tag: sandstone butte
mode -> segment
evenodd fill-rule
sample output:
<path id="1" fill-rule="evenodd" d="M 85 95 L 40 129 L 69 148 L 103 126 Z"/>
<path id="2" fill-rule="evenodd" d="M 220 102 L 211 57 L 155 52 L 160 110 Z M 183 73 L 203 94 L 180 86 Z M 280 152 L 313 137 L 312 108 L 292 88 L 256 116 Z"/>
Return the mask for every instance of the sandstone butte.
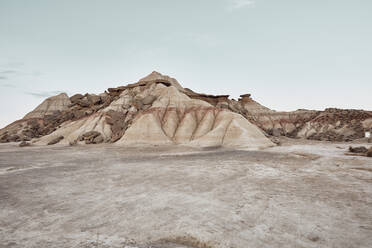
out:
<path id="1" fill-rule="evenodd" d="M 87 144 L 110 143 L 121 146 L 154 145 L 181 145 L 203 147 L 217 147 L 222 146 L 243 149 L 257 149 L 269 147 L 275 145 L 271 140 L 276 136 L 285 136 L 293 138 L 334 141 L 350 141 L 364 137 L 364 133 L 372 130 L 372 111 L 356 110 L 328 109 L 323 111 L 305 110 L 299 110 L 291 112 L 277 112 L 261 105 L 252 99 L 250 94 L 243 94 L 238 100 L 230 99 L 228 95 L 209 95 L 197 93 L 187 88 L 183 88 L 175 79 L 157 72 L 153 72 L 136 83 L 109 89 L 101 94 L 77 94 L 69 97 L 64 93 L 48 98 L 22 119 L 15 122 L 0 130 L 0 142 L 11 142 L 28 141 L 34 145 L 73 144 Z"/>

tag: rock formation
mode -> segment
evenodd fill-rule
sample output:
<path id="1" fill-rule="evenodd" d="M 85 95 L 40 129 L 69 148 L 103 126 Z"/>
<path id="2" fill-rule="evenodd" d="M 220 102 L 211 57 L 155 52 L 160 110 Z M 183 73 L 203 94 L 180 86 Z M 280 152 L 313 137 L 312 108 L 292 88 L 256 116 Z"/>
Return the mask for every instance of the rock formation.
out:
<path id="1" fill-rule="evenodd" d="M 367 148 L 363 146 L 355 147 L 350 146 L 349 148 L 349 152 L 354 153 L 367 153 L 368 151 L 368 149 Z"/>
<path id="2" fill-rule="evenodd" d="M 350 141 L 364 137 L 366 131 L 372 131 L 372 112 L 361 110 L 349 110 L 330 108 L 323 111 L 305 110 L 300 110 L 289 112 L 279 112 L 271 110 L 263 106 L 251 99 L 249 95 L 242 95 L 239 101 L 243 108 L 242 114 L 249 120 L 270 135 L 277 136 L 285 136 L 293 138 L 302 138 L 315 140 L 334 141 Z"/>
<path id="3" fill-rule="evenodd" d="M 366 155 L 368 156 L 366 157 L 372 157 L 372 147 L 370 147 Z"/>
<path id="4" fill-rule="evenodd" d="M 31 141 L 35 145 L 68 144 L 98 144 L 103 142 L 126 146 L 141 145 L 168 145 L 175 144 L 204 147 L 219 146 L 246 148 L 259 148 L 275 145 L 266 137 L 283 135 L 294 138 L 302 138 L 324 140 L 352 140 L 363 137 L 365 131 L 372 130 L 372 113 L 367 111 L 328 109 L 324 111 L 300 110 L 292 112 L 277 112 L 263 106 L 253 100 L 249 94 L 243 94 L 239 100 L 229 99 L 228 95 L 210 95 L 197 93 L 180 85 L 176 79 L 154 72 L 135 83 L 108 89 L 103 94 L 75 94 L 69 98 L 65 93 L 47 99 L 34 110 L 21 119 L 0 130 L 0 142 Z"/>
<path id="5" fill-rule="evenodd" d="M 216 107 L 206 101 L 190 98 L 176 80 L 154 72 L 137 83 L 122 87 L 109 89 L 108 95 L 112 97 L 109 104 L 100 110 L 78 119 L 65 122 L 55 131 L 35 141 L 36 144 L 47 144 L 61 136 L 65 137 L 59 142 L 63 144 L 79 143 L 83 142 L 87 144 L 106 142 L 114 142 L 118 145 L 166 145 L 177 144 L 203 147 L 208 146 L 222 146 L 248 148 L 258 148 L 272 146 L 272 142 L 264 136 L 263 132 L 240 115 L 227 109 Z M 71 102 L 79 105 L 84 108 L 86 104 L 81 106 L 82 95 L 72 97 Z M 96 136 L 86 139 L 89 135 L 85 133 L 96 134 L 100 142 L 95 141 Z"/>
<path id="6" fill-rule="evenodd" d="M 70 99 L 69 98 L 66 93 L 61 93 L 61 94 L 48 98 L 44 101 L 32 111 L 26 115 L 23 119 L 39 118 L 43 118 L 47 115 L 51 115 L 56 112 L 58 111 L 62 111 L 66 110 L 71 103 Z"/>

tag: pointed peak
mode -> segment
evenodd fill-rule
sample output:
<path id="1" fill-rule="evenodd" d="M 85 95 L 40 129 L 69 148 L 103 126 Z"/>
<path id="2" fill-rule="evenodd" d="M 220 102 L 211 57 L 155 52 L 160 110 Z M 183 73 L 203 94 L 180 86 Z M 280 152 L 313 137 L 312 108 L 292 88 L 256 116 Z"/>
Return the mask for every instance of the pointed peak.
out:
<path id="1" fill-rule="evenodd" d="M 45 99 L 45 101 L 47 100 L 49 101 L 59 99 L 69 99 L 68 95 L 64 92 L 62 92 L 56 95 L 52 96 L 51 96 Z"/>
<path id="2" fill-rule="evenodd" d="M 160 80 L 165 78 L 168 76 L 165 76 L 162 74 L 156 71 L 153 71 L 153 72 L 149 74 L 145 77 L 139 80 L 139 82 L 143 82 L 155 80 Z"/>
<path id="3" fill-rule="evenodd" d="M 153 71 L 153 72 L 138 81 L 138 83 L 144 83 L 157 81 L 158 82 L 163 82 L 168 83 L 173 86 L 182 91 L 184 90 L 182 86 L 179 84 L 177 80 L 166 75 L 164 75 L 156 71 Z"/>
<path id="4" fill-rule="evenodd" d="M 59 95 L 52 96 L 46 99 L 32 111 L 30 113 L 26 114 L 24 118 L 22 119 L 39 118 L 43 118 L 47 115 L 51 115 L 57 111 L 62 111 L 66 110 L 71 103 L 71 102 L 67 94 L 62 92 L 63 93 L 57 94 Z"/>
<path id="5" fill-rule="evenodd" d="M 162 75 L 162 74 L 156 71 L 154 71 L 150 74 L 148 75 Z"/>
<path id="6" fill-rule="evenodd" d="M 60 93 L 54 96 L 57 97 L 68 97 L 67 93 L 63 92 Z"/>

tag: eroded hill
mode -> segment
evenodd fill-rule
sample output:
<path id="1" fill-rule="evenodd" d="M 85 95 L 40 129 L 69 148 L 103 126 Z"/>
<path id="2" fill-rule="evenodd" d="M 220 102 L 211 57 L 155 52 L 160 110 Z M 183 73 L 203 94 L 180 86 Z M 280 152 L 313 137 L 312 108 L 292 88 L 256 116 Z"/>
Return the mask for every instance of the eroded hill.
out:
<path id="1" fill-rule="evenodd" d="M 120 145 L 137 145 L 141 144 L 160 145 L 178 144 L 203 147 L 218 146 L 249 148 L 261 148 L 275 145 L 270 141 L 269 137 L 282 135 L 295 138 L 300 138 L 335 141 L 349 141 L 364 137 L 364 132 L 372 130 L 372 111 L 328 109 L 324 111 L 300 110 L 292 112 L 277 112 L 269 109 L 254 101 L 249 94 L 242 95 L 238 100 L 230 99 L 228 95 L 212 95 L 200 94 L 183 87 L 174 79 L 156 72 L 154 72 L 136 83 L 109 89 L 101 94 L 79 94 L 69 97 L 63 93 L 47 99 L 34 110 L 21 119 L 0 130 L 0 142 L 7 142 L 30 141 L 34 144 L 43 145 L 60 143 L 65 144 L 79 144 L 113 143 Z"/>

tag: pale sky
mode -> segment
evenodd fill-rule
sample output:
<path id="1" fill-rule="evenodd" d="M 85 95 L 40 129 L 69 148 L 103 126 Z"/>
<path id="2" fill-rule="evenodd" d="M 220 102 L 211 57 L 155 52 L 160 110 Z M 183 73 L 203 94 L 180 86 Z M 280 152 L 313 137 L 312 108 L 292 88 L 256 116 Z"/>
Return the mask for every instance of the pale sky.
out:
<path id="1" fill-rule="evenodd" d="M 174 77 L 184 86 L 198 92 L 214 94 L 230 94 L 235 98 L 242 93 L 251 93 L 253 98 L 262 104 L 275 110 L 322 109 L 329 107 L 365 109 L 372 110 L 372 0 L 189 0 L 0 0 L 0 128 L 21 118 L 49 96 L 65 91 L 70 95 L 77 93 L 101 93 L 107 88 L 134 82 L 155 70 Z"/>

